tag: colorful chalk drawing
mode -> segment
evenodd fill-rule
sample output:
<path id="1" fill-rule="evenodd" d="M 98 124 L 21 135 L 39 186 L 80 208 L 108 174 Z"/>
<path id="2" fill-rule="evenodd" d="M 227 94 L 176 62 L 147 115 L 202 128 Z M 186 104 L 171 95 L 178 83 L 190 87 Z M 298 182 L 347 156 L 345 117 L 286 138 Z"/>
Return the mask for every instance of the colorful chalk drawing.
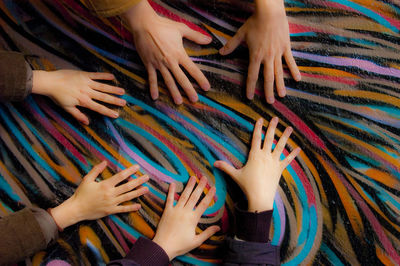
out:
<path id="1" fill-rule="evenodd" d="M 182 263 L 204 265 L 221 263 L 222 254 L 219 249 L 232 223 L 233 201 L 238 198 L 237 188 L 229 178 L 211 166 L 219 158 L 240 167 L 246 160 L 253 123 L 260 115 L 267 120 L 274 116 L 280 116 L 279 135 L 288 124 L 295 129 L 285 153 L 297 146 L 303 148 L 300 156 L 284 173 L 276 199 L 271 232 L 272 243 L 280 244 L 283 265 L 313 264 L 318 265 L 396 265 L 400 264 L 400 48 L 400 2 L 396 0 L 287 0 L 285 4 L 289 18 L 293 52 L 304 78 L 298 84 L 287 75 L 288 96 L 271 105 L 265 104 L 260 87 L 255 101 L 245 101 L 244 86 L 248 60 L 246 46 L 227 57 L 218 56 L 217 51 L 251 13 L 251 1 L 224 0 L 204 1 L 155 1 L 151 3 L 159 13 L 214 36 L 212 44 L 201 47 L 185 41 L 187 51 L 208 77 L 212 85 L 212 91 L 200 94 L 199 103 L 175 106 L 164 87 L 157 102 L 151 101 L 146 82 L 146 73 L 134 48 L 131 35 L 118 18 L 104 19 L 95 17 L 77 0 L 14 1 L 4 0 L 0 3 L 0 44 L 3 48 L 41 56 L 32 60 L 37 69 L 73 68 L 88 71 L 107 71 L 115 74 L 120 85 L 127 89 L 127 106 L 121 109 L 121 117 L 113 120 L 90 113 L 91 123 L 89 127 L 80 125 L 46 98 L 32 96 L 22 103 L 0 105 L 0 215 L 5 216 L 26 206 L 36 205 L 46 208 L 56 205 L 71 195 L 85 173 L 102 160 L 107 160 L 110 166 L 102 177 L 106 178 L 134 163 L 140 164 L 142 173 L 150 174 L 149 194 L 139 199 L 143 207 L 138 213 L 111 216 L 100 220 L 84 222 L 65 230 L 56 244 L 30 258 L 33 265 L 102 264 L 124 256 L 138 236 L 152 237 L 161 214 L 168 184 L 175 181 L 181 191 L 190 175 L 205 175 L 217 188 L 217 195 L 201 221 L 200 230 L 212 224 L 220 224 L 223 230 L 191 253 L 177 259 Z"/>

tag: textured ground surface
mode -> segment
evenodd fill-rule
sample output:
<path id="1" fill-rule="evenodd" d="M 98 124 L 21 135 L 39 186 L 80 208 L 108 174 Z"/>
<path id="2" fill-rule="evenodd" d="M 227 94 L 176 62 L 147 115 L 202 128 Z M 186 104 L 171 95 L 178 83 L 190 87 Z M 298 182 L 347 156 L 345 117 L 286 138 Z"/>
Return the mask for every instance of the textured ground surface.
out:
<path id="1" fill-rule="evenodd" d="M 81 223 L 66 230 L 56 244 L 31 258 L 34 265 L 42 263 L 99 264 L 122 257 L 139 235 L 151 237 L 161 214 L 168 183 L 177 182 L 180 191 L 190 175 L 203 173 L 218 187 L 215 202 L 207 211 L 200 227 L 218 223 L 224 229 L 200 248 L 185 256 L 180 257 L 177 262 L 204 265 L 220 262 L 221 254 L 218 248 L 231 223 L 232 197 L 238 190 L 227 177 L 211 166 L 216 159 L 228 160 L 238 167 L 246 161 L 247 149 L 254 121 L 261 115 L 268 120 L 273 116 L 280 116 L 279 134 L 288 124 L 295 129 L 287 149 L 300 146 L 303 151 L 296 161 L 284 173 L 276 200 L 271 238 L 273 243 L 281 245 L 282 263 L 289 265 L 304 263 L 322 265 L 361 264 L 365 265 L 400 264 L 400 238 L 400 158 L 400 2 L 396 0 L 333 0 L 285 1 L 291 29 L 292 48 L 304 79 L 298 84 L 287 75 L 288 96 L 272 105 L 266 105 L 261 89 L 253 102 L 245 100 L 244 85 L 248 62 L 247 51 L 245 46 L 224 59 L 216 53 L 227 36 L 231 36 L 249 15 L 251 4 L 244 1 L 157 1 L 152 4 L 160 13 L 213 35 L 213 44 L 202 47 L 187 43 L 187 51 L 207 75 L 214 89 L 201 95 L 197 104 L 184 103 L 180 108 L 173 105 L 166 90 L 162 91 L 160 100 L 152 102 L 147 88 L 145 71 L 132 44 L 131 36 L 118 19 L 102 20 L 93 16 L 75 0 L 20 1 L 2 0 L 0 4 L 0 47 L 38 55 L 37 68 L 74 68 L 89 71 L 108 71 L 115 74 L 121 86 L 127 89 L 128 106 L 123 108 L 119 119 L 112 120 L 89 113 L 92 124 L 88 127 L 80 125 L 45 97 L 29 97 L 24 103 L 0 105 L 0 215 L 4 216 L 32 204 L 47 208 L 63 201 L 71 195 L 83 176 L 95 164 L 106 158 L 110 166 L 104 178 L 136 162 L 151 176 L 150 194 L 140 199 L 143 207 L 139 213 L 113 216 L 101 220 Z"/>

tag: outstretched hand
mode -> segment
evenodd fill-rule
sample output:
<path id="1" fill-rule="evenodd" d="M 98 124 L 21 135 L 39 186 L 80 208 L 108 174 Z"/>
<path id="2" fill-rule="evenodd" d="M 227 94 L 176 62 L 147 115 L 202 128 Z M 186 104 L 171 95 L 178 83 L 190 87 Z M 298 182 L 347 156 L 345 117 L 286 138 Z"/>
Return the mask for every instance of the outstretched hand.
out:
<path id="1" fill-rule="evenodd" d="M 94 73 L 72 70 L 59 70 L 55 71 L 33 71 L 33 84 L 32 93 L 44 95 L 49 97 L 79 121 L 87 126 L 90 123 L 88 117 L 81 112 L 76 106 L 80 106 L 88 108 L 94 111 L 112 118 L 116 118 L 120 115 L 115 111 L 97 102 L 98 101 L 119 106 L 124 106 L 126 101 L 110 94 L 122 95 L 125 93 L 124 89 L 94 81 L 97 80 L 111 80 L 115 79 L 114 75 L 107 73 Z"/>
<path id="2" fill-rule="evenodd" d="M 293 130 L 291 127 L 286 128 L 273 151 L 272 148 L 275 132 L 279 119 L 275 116 L 270 122 L 265 136 L 264 145 L 261 146 L 263 118 L 261 118 L 257 121 L 254 129 L 252 142 L 247 163 L 243 168 L 237 169 L 223 161 L 216 161 L 213 165 L 231 176 L 234 181 L 238 184 L 247 197 L 248 203 L 248 210 L 253 212 L 271 210 L 273 206 L 274 197 L 283 171 L 294 159 L 300 153 L 300 148 L 295 149 L 281 162 L 280 157 L 285 147 L 287 141 Z"/>
<path id="3" fill-rule="evenodd" d="M 288 23 L 284 7 L 283 0 L 279 0 L 263 1 L 256 1 L 256 11 L 242 26 L 232 38 L 220 50 L 220 55 L 226 55 L 231 53 L 239 46 L 242 41 L 246 41 L 249 49 L 249 56 L 250 60 L 246 85 L 246 93 L 248 99 L 253 99 L 258 78 L 261 64 L 264 64 L 263 76 L 264 74 L 264 91 L 266 101 L 271 104 L 275 101 L 273 88 L 275 83 L 278 95 L 283 98 L 286 94 L 286 90 L 283 77 L 282 57 L 284 57 L 292 75 L 296 81 L 301 81 L 301 75 L 292 54 L 291 49 Z"/>
<path id="4" fill-rule="evenodd" d="M 123 184 L 119 184 L 123 181 L 127 179 L 132 175 L 139 170 L 139 166 L 135 165 L 128 168 L 108 179 L 97 183 L 95 180 L 104 170 L 107 165 L 105 161 L 95 166 L 85 177 L 73 195 L 67 200 L 55 208 L 51 209 L 51 213 L 57 225 L 62 229 L 83 220 L 95 220 L 111 214 L 135 211 L 139 210 L 141 206 L 137 203 L 126 205 L 122 205 L 122 203 L 129 201 L 142 195 L 148 192 L 148 188 L 140 186 L 149 180 L 149 176 L 145 175 L 131 180 Z"/>
<path id="5" fill-rule="evenodd" d="M 209 205 L 216 191 L 215 187 L 212 187 L 204 198 L 197 204 L 207 183 L 207 179 L 205 177 L 201 178 L 195 190 L 196 179 L 195 177 L 191 177 L 188 182 L 175 207 L 173 205 L 174 201 L 175 187 L 174 183 L 170 184 L 165 209 L 160 221 L 153 241 L 163 248 L 170 260 L 171 260 L 177 256 L 182 255 L 201 245 L 205 241 L 215 233 L 220 230 L 219 226 L 211 226 L 199 234 L 196 234 L 196 228 L 202 215 Z"/>
<path id="6" fill-rule="evenodd" d="M 131 27 L 133 34 L 136 48 L 147 70 L 149 80 L 151 96 L 155 101 L 159 96 L 157 77 L 157 70 L 160 72 L 169 91 L 173 99 L 176 104 L 182 104 L 183 100 L 180 92 L 175 82 L 175 79 L 185 92 L 190 101 L 195 102 L 198 100 L 198 96 L 191 82 L 183 71 L 181 66 L 195 79 L 202 89 L 206 91 L 210 89 L 210 85 L 207 79 L 204 75 L 188 56 L 184 48 L 182 39 L 186 38 L 198 44 L 210 44 L 211 38 L 191 29 L 185 24 L 176 22 L 158 15 L 152 8 L 147 0 L 143 0 L 126 12 L 124 15 Z"/>

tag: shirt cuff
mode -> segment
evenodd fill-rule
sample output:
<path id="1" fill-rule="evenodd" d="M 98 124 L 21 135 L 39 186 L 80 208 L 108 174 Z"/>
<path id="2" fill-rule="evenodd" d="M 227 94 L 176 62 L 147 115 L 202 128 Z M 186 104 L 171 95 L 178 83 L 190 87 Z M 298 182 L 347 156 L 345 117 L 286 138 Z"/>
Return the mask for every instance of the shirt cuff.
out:
<path id="1" fill-rule="evenodd" d="M 34 207 L 30 208 L 33 213 L 33 214 L 38 223 L 45 238 L 46 244 L 47 245 L 51 242 L 56 240 L 58 237 L 58 229 L 56 224 L 54 220 L 50 214 L 46 211 L 42 209 Z"/>
<path id="2" fill-rule="evenodd" d="M 157 244 L 151 240 L 143 237 L 140 237 L 135 243 L 125 258 L 134 261 L 138 264 L 144 266 L 149 265 L 169 265 L 169 258 L 165 251 Z"/>
<path id="3" fill-rule="evenodd" d="M 251 212 L 245 211 L 247 206 L 247 202 L 243 201 L 235 205 L 235 215 L 236 219 L 235 228 L 235 234 L 239 239 L 252 242 L 269 242 L 269 234 L 272 215 L 273 210 L 271 210 L 260 212 Z"/>

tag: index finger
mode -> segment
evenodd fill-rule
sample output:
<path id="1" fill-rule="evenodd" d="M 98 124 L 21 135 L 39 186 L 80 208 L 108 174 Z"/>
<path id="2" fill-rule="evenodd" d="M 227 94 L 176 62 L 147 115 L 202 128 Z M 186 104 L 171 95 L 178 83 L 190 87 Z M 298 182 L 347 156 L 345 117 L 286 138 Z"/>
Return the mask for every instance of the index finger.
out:
<path id="1" fill-rule="evenodd" d="M 118 173 L 112 177 L 102 182 L 106 182 L 111 184 L 109 185 L 115 186 L 132 175 L 140 169 L 140 166 L 138 165 L 134 165 Z"/>

